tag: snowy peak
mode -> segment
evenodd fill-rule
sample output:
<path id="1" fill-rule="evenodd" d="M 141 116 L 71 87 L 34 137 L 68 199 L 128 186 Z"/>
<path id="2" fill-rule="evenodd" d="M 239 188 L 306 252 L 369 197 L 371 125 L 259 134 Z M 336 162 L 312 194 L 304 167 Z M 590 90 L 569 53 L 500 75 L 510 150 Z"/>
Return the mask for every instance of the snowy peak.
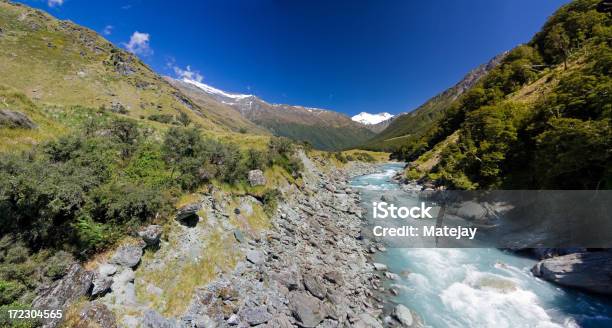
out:
<path id="1" fill-rule="evenodd" d="M 352 119 L 352 120 L 363 124 L 370 125 L 377 124 L 381 122 L 385 121 L 393 117 L 394 115 L 385 112 L 385 113 L 372 114 L 364 112 L 362 112 L 350 118 Z"/>
<path id="2" fill-rule="evenodd" d="M 188 78 L 183 78 L 182 81 L 193 85 L 201 89 L 207 93 L 219 96 L 236 100 L 239 100 L 247 98 L 252 97 L 252 95 L 238 94 L 234 94 L 226 92 L 205 84 Z"/>

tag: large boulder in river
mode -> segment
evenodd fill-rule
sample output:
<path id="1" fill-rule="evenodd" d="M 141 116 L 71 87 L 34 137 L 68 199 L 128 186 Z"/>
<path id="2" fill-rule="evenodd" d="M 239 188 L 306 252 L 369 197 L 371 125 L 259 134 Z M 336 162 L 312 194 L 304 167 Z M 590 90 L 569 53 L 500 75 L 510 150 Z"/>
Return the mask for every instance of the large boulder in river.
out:
<path id="1" fill-rule="evenodd" d="M 393 313 L 393 317 L 400 322 L 401 326 L 404 327 L 410 328 L 423 327 L 417 316 L 408 308 L 401 304 L 395 306 Z"/>
<path id="2" fill-rule="evenodd" d="M 266 184 L 266 180 L 264 175 L 262 171 L 260 170 L 252 170 L 248 172 L 248 179 L 251 186 L 255 186 L 264 185 Z"/>
<path id="3" fill-rule="evenodd" d="M 572 287 L 596 293 L 608 294 L 612 294 L 612 251 L 603 251 L 601 252 L 589 252 L 577 253 L 545 259 L 536 264 L 531 270 L 534 275 L 548 281 L 556 283 L 563 286 Z"/>
<path id="4" fill-rule="evenodd" d="M 80 298 L 87 295 L 91 289 L 94 273 L 90 271 L 86 271 L 80 264 L 76 263 L 69 267 L 65 276 L 50 285 L 37 290 L 37 296 L 32 303 L 32 308 L 39 309 L 44 309 L 57 310 L 61 309 L 65 310 L 66 307 Z M 45 320 L 43 327 L 56 327 L 62 319 L 56 318 Z"/>

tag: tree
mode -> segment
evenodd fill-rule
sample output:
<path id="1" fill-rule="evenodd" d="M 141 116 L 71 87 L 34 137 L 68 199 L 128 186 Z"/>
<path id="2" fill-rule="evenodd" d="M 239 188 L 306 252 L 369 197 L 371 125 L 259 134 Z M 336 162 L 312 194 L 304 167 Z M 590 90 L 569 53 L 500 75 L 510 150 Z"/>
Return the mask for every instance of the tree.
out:
<path id="1" fill-rule="evenodd" d="M 554 61 L 558 62 L 558 61 L 562 60 L 564 64 L 564 69 L 567 69 L 567 59 L 569 55 L 570 51 L 570 39 L 565 30 L 561 24 L 555 24 L 552 28 L 547 35 L 545 42 L 546 49 L 544 51 L 550 55 Z"/>

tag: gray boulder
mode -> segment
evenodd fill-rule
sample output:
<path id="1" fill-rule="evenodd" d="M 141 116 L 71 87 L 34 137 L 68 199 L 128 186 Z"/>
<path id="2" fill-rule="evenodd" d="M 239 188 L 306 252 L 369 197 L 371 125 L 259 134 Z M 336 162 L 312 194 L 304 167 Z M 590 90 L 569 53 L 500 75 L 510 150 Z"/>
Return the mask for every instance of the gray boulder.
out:
<path id="1" fill-rule="evenodd" d="M 262 171 L 260 170 L 252 170 L 248 172 L 248 179 L 251 186 L 255 186 L 264 185 L 266 184 L 266 180 L 264 175 Z"/>
<path id="2" fill-rule="evenodd" d="M 366 313 L 363 313 L 359 315 L 358 320 L 354 323 L 353 327 L 358 328 L 383 328 L 383 326 L 380 322 L 370 315 Z"/>
<path id="3" fill-rule="evenodd" d="M 267 311 L 266 306 L 259 306 L 253 307 L 243 309 L 239 312 L 239 316 L 250 325 L 254 326 L 268 322 L 272 319 L 272 315 Z"/>
<path id="4" fill-rule="evenodd" d="M 387 271 L 388 269 L 388 268 L 385 264 L 379 263 L 374 262 L 373 265 L 375 270 L 380 271 Z"/>
<path id="5" fill-rule="evenodd" d="M 93 287 L 91 292 L 91 296 L 95 297 L 99 296 L 103 296 L 105 294 L 109 291 L 110 291 L 113 280 L 111 277 L 107 276 L 99 275 L 101 274 L 97 273 L 94 276 L 93 282 Z"/>
<path id="6" fill-rule="evenodd" d="M 135 267 L 139 263 L 143 253 L 142 247 L 138 245 L 124 245 L 119 248 L 115 253 L 111 259 L 110 263 L 131 268 Z"/>
<path id="7" fill-rule="evenodd" d="M 192 227 L 196 226 L 199 221 L 199 217 L 197 213 L 203 206 L 199 203 L 189 204 L 184 206 L 179 209 L 176 215 L 176 220 L 180 223 L 188 227 Z"/>
<path id="8" fill-rule="evenodd" d="M 116 273 L 117 269 L 118 268 L 114 265 L 106 263 L 103 264 L 102 264 L 98 267 L 98 271 L 99 275 L 104 276 L 111 276 Z"/>
<path id="9" fill-rule="evenodd" d="M 89 302 L 84 306 L 83 306 L 79 312 L 79 326 L 88 327 L 111 328 L 116 328 L 117 326 L 116 318 L 113 312 L 109 310 L 107 306 L 100 302 Z"/>
<path id="10" fill-rule="evenodd" d="M 150 225 L 138 231 L 138 234 L 145 242 L 148 246 L 155 246 L 159 244 L 160 239 L 162 232 L 162 227 L 158 225 Z"/>
<path id="11" fill-rule="evenodd" d="M 298 320 L 301 327 L 316 327 L 326 316 L 326 314 L 322 302 L 318 299 L 305 292 L 292 292 L 289 296 L 289 307 L 294 317 Z"/>
<path id="12" fill-rule="evenodd" d="M 265 256 L 263 252 L 256 250 L 249 250 L 246 254 L 246 259 L 250 262 L 257 265 L 263 264 L 265 261 Z"/>
<path id="13" fill-rule="evenodd" d="M 395 305 L 393 312 L 393 316 L 401 323 L 402 327 L 420 327 L 419 321 L 415 318 L 411 310 L 402 304 Z"/>
<path id="14" fill-rule="evenodd" d="M 144 314 L 142 326 L 145 328 L 178 328 L 180 327 L 179 323 L 174 320 L 168 319 L 164 317 L 156 311 L 148 309 Z"/>
<path id="15" fill-rule="evenodd" d="M 20 112 L 16 111 L 6 110 L 0 110 L 0 127 L 16 128 L 29 129 L 34 129 L 38 126 L 29 118 L 24 114 Z"/>
<path id="16" fill-rule="evenodd" d="M 316 276 L 308 274 L 304 276 L 303 280 L 305 289 L 309 291 L 312 295 L 320 299 L 324 299 L 327 292 L 326 288 L 325 287 L 319 280 Z"/>
<path id="17" fill-rule="evenodd" d="M 88 295 L 91 288 L 94 274 L 93 272 L 87 271 L 79 264 L 75 263 L 69 267 L 65 276 L 50 285 L 37 290 L 37 296 L 32 303 L 32 308 L 41 309 L 64 309 L 69 305 L 81 297 Z M 60 318 L 46 320 L 42 327 L 56 327 L 61 320 Z"/>
<path id="18" fill-rule="evenodd" d="M 564 286 L 576 288 L 595 293 L 612 295 L 612 252 L 608 251 L 602 252 L 593 252 L 575 253 L 567 255 L 549 258 L 541 261 L 534 266 L 531 271 L 535 276 L 558 284 Z"/>

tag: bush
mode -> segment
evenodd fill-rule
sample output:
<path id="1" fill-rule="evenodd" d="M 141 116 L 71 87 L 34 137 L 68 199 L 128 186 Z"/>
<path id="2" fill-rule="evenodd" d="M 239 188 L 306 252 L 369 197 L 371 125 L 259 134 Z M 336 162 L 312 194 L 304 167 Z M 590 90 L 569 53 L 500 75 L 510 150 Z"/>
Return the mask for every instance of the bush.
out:
<path id="1" fill-rule="evenodd" d="M 265 192 L 262 197 L 263 209 L 266 214 L 270 217 L 274 215 L 276 211 L 278 206 L 278 202 L 281 196 L 280 192 L 276 189 L 272 189 Z"/>
<path id="2" fill-rule="evenodd" d="M 14 281 L 10 281 L 0 280 L 0 305 L 8 305 L 13 303 L 17 301 L 20 296 L 25 292 L 26 288 L 25 286 L 19 283 Z"/>
<path id="3" fill-rule="evenodd" d="M 45 261 L 44 275 L 54 280 L 58 279 L 65 275 L 67 269 L 70 264 L 74 263 L 74 258 L 70 253 L 63 251 L 58 251 L 51 257 Z"/>
<path id="4" fill-rule="evenodd" d="M 175 122 L 174 117 L 173 115 L 165 114 L 151 114 L 153 115 L 149 115 L 148 118 L 149 120 L 158 122 L 166 124 L 170 124 Z"/>

